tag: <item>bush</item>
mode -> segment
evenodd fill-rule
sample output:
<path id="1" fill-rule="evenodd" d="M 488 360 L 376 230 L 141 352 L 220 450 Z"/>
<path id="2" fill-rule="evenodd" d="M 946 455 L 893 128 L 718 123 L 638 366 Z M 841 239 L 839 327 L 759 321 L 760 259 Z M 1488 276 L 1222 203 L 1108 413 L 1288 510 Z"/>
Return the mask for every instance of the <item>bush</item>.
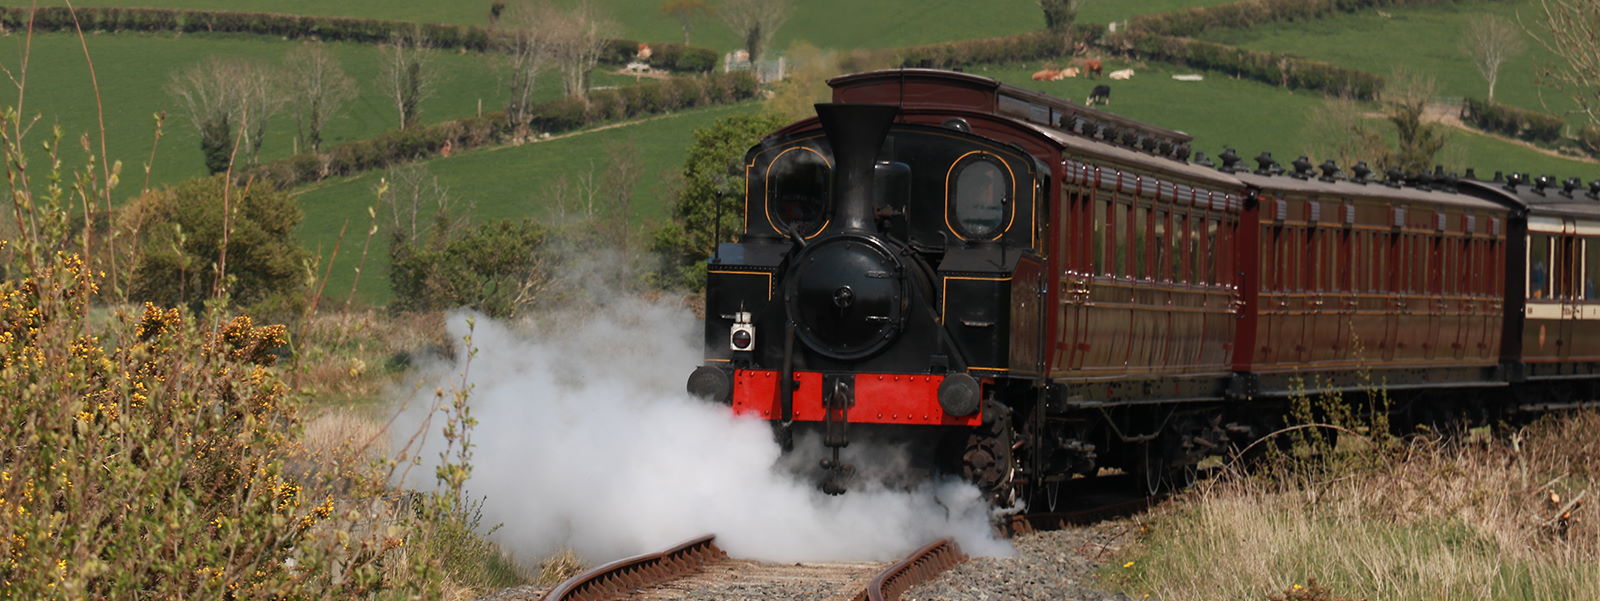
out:
<path id="1" fill-rule="evenodd" d="M 417 248 L 399 241 L 391 246 L 391 281 L 396 297 L 396 309 L 429 310 L 469 307 L 495 317 L 511 317 L 534 299 L 547 279 L 543 252 L 547 232 L 538 223 L 524 219 L 496 221 L 454 233 L 437 230 Z"/>
<path id="2" fill-rule="evenodd" d="M 1463 117 L 1466 122 L 1485 131 L 1529 141 L 1553 144 L 1560 140 L 1565 123 L 1561 117 L 1468 97 L 1463 103 Z"/>
<path id="3" fill-rule="evenodd" d="M 131 298 L 167 306 L 181 305 L 196 309 L 211 295 L 215 279 L 215 265 L 221 262 L 224 234 L 224 180 L 221 176 L 187 180 L 136 199 L 149 220 L 143 225 L 139 259 L 132 281 Z M 227 223 L 226 275 L 228 292 L 235 303 L 287 309 L 304 299 L 303 261 L 309 256 L 292 235 L 303 215 L 291 197 L 265 182 L 226 191 L 231 217 Z"/>

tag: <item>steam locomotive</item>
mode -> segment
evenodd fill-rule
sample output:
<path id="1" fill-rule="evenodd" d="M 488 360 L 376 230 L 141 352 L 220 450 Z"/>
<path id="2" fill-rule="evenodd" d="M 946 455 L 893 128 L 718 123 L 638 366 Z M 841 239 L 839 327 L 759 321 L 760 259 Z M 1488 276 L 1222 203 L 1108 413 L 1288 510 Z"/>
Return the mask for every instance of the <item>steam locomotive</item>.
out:
<path id="1" fill-rule="evenodd" d="M 821 486 L 834 494 L 848 488 L 852 471 L 838 450 L 863 437 L 886 437 L 909 444 L 919 469 L 961 474 L 1003 505 L 1055 490 L 1065 480 L 1110 466 L 1130 472 L 1151 489 L 1182 479 L 1203 459 L 1282 427 L 1287 400 L 1300 389 L 1358 394 L 1380 386 L 1393 398 L 1396 423 L 1480 419 L 1589 403 L 1600 382 L 1600 183 L 1514 173 L 1487 181 L 1435 172 L 1374 174 L 1363 162 L 1349 169 L 1302 158 L 1285 167 L 1264 152 L 1250 169 L 1231 148 L 1212 161 L 1191 152 L 1191 136 L 973 75 L 903 68 L 833 78 L 833 104 L 818 104 L 816 116 L 775 131 L 745 155 L 745 226 L 737 242 L 720 244 L 707 266 L 704 363 L 688 377 L 689 392 L 771 422 L 784 443 L 821 438 Z"/>

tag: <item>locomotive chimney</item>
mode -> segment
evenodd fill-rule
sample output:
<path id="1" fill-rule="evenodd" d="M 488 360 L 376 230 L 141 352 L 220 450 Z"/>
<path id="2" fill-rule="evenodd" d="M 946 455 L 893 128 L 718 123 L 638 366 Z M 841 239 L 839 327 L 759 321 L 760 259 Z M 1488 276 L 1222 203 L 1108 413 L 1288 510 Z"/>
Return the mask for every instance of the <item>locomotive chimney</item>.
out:
<path id="1" fill-rule="evenodd" d="M 833 192 L 835 203 L 834 229 L 874 232 L 873 197 L 873 179 L 876 156 L 898 111 L 897 106 L 862 104 L 816 104 L 815 108 L 832 149 L 834 160 Z"/>

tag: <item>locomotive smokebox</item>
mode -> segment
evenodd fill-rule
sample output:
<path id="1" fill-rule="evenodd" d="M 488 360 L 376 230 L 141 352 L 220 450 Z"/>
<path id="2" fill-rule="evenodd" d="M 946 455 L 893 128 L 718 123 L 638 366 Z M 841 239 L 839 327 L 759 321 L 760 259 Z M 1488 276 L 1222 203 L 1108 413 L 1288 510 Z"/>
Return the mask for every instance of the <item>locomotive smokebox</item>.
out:
<path id="1" fill-rule="evenodd" d="M 816 104 L 815 108 L 832 150 L 834 161 L 833 193 L 836 204 L 834 225 L 829 228 L 841 231 L 875 232 L 873 213 L 873 178 L 876 156 L 899 109 L 892 105 L 854 104 Z"/>

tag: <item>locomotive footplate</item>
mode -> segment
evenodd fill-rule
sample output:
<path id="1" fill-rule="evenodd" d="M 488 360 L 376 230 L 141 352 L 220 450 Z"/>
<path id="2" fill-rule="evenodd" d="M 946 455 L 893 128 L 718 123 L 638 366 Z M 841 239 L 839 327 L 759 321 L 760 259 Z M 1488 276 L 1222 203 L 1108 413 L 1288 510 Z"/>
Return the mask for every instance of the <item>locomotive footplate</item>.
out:
<path id="1" fill-rule="evenodd" d="M 819 485 L 822 491 L 831 495 L 843 494 L 848 488 L 849 482 L 854 473 L 854 467 L 841 461 L 840 454 L 842 448 L 848 446 L 848 413 L 854 402 L 853 375 L 849 376 L 827 376 L 824 381 L 827 393 L 823 399 L 824 419 L 824 429 L 823 444 L 831 450 L 831 458 L 825 458 L 819 464 L 828 474 Z"/>

